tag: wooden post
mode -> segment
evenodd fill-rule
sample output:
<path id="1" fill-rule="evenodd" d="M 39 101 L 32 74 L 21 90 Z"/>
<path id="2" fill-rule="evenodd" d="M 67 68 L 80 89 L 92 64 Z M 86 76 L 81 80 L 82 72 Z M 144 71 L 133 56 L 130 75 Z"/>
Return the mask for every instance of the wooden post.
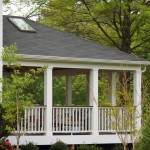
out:
<path id="1" fill-rule="evenodd" d="M 90 96 L 90 106 L 93 106 L 92 117 L 92 125 L 93 135 L 98 135 L 98 70 L 97 68 L 93 68 L 90 72 L 90 90 L 89 88 Z"/>
<path id="2" fill-rule="evenodd" d="M 46 134 L 48 135 L 52 135 L 52 100 L 53 102 L 52 96 L 52 92 L 53 88 L 52 87 L 52 69 L 53 68 L 49 67 L 45 70 L 44 75 L 44 105 L 46 105 L 45 118 L 45 126 Z"/>
<path id="3" fill-rule="evenodd" d="M 135 122 L 137 130 L 140 130 L 141 126 L 141 113 L 142 115 L 141 108 L 141 79 L 142 73 L 141 69 L 137 69 L 139 70 L 134 71 L 134 106 L 136 107 L 135 118 Z"/>

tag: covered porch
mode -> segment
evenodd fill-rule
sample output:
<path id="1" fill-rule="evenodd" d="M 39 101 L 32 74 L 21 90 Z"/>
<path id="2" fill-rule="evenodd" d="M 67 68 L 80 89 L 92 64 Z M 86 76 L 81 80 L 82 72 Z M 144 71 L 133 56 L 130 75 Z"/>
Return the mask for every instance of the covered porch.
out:
<path id="1" fill-rule="evenodd" d="M 68 65 L 62 64 L 53 64 L 53 68 L 51 64 L 47 67 L 44 73 L 44 106 L 38 105 L 30 107 L 25 107 L 25 112 L 20 124 L 20 131 L 23 136 L 54 136 L 81 135 L 81 136 L 86 135 L 92 136 L 93 135 L 106 135 L 116 134 L 116 132 L 118 127 L 115 121 L 118 121 L 121 128 L 120 130 L 130 133 L 130 129 L 132 128 L 129 123 L 126 126 L 125 120 L 132 121 L 134 121 L 137 129 L 140 129 L 141 125 L 141 76 L 142 72 L 140 66 L 133 66 L 103 65 L 95 65 L 89 66 L 85 64 L 71 65 L 69 68 Z M 135 109 L 132 114 L 132 117 L 128 115 L 129 111 L 125 106 L 119 106 L 117 103 L 117 86 L 118 74 L 122 72 L 122 71 L 126 71 L 131 73 L 133 75 L 132 79 L 133 85 L 132 89 L 133 93 L 133 100 L 132 102 Z M 86 86 L 85 105 L 77 105 L 73 104 L 72 83 L 72 77 L 75 75 L 85 75 L 86 81 Z M 66 91 L 63 105 L 54 103 L 53 90 L 53 85 L 54 77 L 63 75 L 66 79 Z M 103 71 L 109 76 L 109 86 L 107 91 L 108 99 L 112 106 L 99 106 L 100 97 L 99 86 L 99 81 Z M 120 122 L 119 123 L 119 118 L 125 121 Z M 134 118 L 134 120 L 130 120 Z"/>

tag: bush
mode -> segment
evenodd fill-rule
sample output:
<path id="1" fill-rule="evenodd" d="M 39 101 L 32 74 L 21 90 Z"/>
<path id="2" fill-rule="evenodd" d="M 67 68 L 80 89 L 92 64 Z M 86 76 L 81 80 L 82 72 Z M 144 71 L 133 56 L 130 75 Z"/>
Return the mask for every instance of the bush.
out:
<path id="1" fill-rule="evenodd" d="M 9 134 L 9 132 L 6 128 L 6 126 L 13 126 L 11 125 L 10 124 L 7 119 L 6 121 L 4 118 L 5 114 L 6 116 L 6 111 L 2 104 L 0 104 L 0 139 L 4 137 L 7 137 Z"/>
<path id="2" fill-rule="evenodd" d="M 146 150 L 150 148 L 150 119 L 145 121 L 146 122 L 144 128 L 143 126 L 141 134 L 140 139 L 140 150 Z"/>
<path id="3" fill-rule="evenodd" d="M 102 150 L 102 148 L 98 148 L 97 146 L 93 145 L 79 145 L 81 146 L 77 147 L 77 150 Z"/>
<path id="4" fill-rule="evenodd" d="M 56 143 L 51 146 L 50 150 L 69 150 L 68 146 L 64 143 L 61 141 L 57 141 Z"/>
<path id="5" fill-rule="evenodd" d="M 39 150 L 39 148 L 31 142 L 30 142 L 25 145 L 23 145 L 21 146 L 21 150 Z"/>
<path id="6" fill-rule="evenodd" d="M 0 150 L 5 150 L 5 147 L 1 145 L 0 146 Z"/>
<path id="7" fill-rule="evenodd" d="M 112 149 L 115 150 L 124 150 L 124 148 L 122 144 L 119 144 L 115 145 L 116 146 Z"/>

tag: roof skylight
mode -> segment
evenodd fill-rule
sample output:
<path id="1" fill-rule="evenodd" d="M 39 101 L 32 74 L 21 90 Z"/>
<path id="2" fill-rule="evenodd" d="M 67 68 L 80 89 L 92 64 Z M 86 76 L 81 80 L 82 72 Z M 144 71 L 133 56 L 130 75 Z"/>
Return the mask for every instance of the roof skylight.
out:
<path id="1" fill-rule="evenodd" d="M 31 32 L 36 32 L 35 29 L 32 28 L 25 20 L 21 18 L 9 17 L 8 18 L 20 31 Z"/>

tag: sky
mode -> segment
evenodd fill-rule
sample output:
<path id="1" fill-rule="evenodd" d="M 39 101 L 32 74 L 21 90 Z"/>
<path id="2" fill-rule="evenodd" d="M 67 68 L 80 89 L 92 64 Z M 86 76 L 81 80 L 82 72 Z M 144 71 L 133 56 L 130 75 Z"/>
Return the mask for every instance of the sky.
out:
<path id="1" fill-rule="evenodd" d="M 24 2 L 24 4 L 19 2 L 18 0 L 13 0 L 11 3 L 11 4 L 4 5 L 3 3 L 3 15 L 10 15 L 17 16 L 21 16 L 25 17 L 29 15 L 27 14 L 31 14 L 29 13 L 32 12 L 32 9 L 34 5 L 32 3 L 32 8 L 31 5 L 29 5 L 27 6 Z M 36 20 L 36 17 L 31 18 L 34 20 Z"/>

